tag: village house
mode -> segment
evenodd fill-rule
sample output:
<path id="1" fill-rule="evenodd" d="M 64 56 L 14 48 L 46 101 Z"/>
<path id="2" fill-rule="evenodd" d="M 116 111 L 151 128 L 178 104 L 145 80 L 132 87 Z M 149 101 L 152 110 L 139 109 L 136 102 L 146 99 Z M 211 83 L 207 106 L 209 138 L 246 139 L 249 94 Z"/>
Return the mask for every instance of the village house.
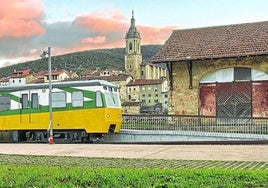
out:
<path id="1" fill-rule="evenodd" d="M 14 71 L 10 77 L 9 78 L 9 84 L 17 85 L 30 83 L 31 82 L 36 79 L 31 73 L 30 69 L 27 69 L 23 70 L 14 70 Z"/>
<path id="2" fill-rule="evenodd" d="M 268 21 L 260 22 L 210 27 L 189 29 L 174 30 L 173 32 L 160 51 L 152 58 L 152 64 L 165 63 L 169 72 L 169 84 L 170 88 L 169 97 L 169 114 L 213 116 L 226 118 L 231 117 L 268 117 Z"/>
<path id="3" fill-rule="evenodd" d="M 0 86 L 4 86 L 9 85 L 9 77 L 2 77 L 4 78 L 0 78 Z"/>
<path id="4" fill-rule="evenodd" d="M 66 80 L 70 79 L 69 73 L 65 70 L 52 70 L 51 73 L 51 81 L 54 82 L 66 81 Z M 47 71 L 44 75 L 44 82 L 49 82 L 49 75 Z"/>
<path id="5" fill-rule="evenodd" d="M 137 109 L 137 105 L 133 105 L 136 104 L 140 104 L 139 112 L 143 114 L 153 114 L 155 113 L 160 114 L 167 113 L 168 93 L 168 89 L 167 80 L 165 79 L 133 79 L 127 84 L 128 102 L 135 102 L 133 103 L 129 103 L 129 105 L 136 106 Z M 125 109 L 124 113 L 128 113 L 129 109 Z M 127 106 L 126 104 L 123 105 Z"/>

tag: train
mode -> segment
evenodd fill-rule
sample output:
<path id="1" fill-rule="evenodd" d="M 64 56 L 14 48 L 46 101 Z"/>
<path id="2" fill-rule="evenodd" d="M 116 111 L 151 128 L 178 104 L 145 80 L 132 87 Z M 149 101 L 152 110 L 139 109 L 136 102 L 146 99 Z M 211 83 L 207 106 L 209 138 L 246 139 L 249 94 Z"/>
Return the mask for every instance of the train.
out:
<path id="1" fill-rule="evenodd" d="M 105 80 L 89 80 L 72 81 L 34 84 L 14 85 L 0 86 L 0 142 L 49 142 L 49 136 L 53 136 L 53 143 L 62 142 L 66 143 L 83 142 L 92 142 L 100 139 L 106 134 L 112 134 L 120 132 L 122 121 L 122 110 L 119 91 L 119 87 Z"/>

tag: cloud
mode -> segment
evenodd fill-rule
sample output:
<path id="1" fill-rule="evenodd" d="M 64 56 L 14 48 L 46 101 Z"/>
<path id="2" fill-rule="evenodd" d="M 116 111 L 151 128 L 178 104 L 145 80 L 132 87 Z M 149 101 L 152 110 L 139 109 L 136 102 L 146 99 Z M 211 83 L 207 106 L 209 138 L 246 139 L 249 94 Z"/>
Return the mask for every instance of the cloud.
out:
<path id="1" fill-rule="evenodd" d="M 162 44 L 168 39 L 171 34 L 172 31 L 178 27 L 174 26 L 158 27 L 140 26 L 139 26 L 138 28 L 140 31 L 141 36 L 142 40 L 142 44 Z"/>
<path id="2" fill-rule="evenodd" d="M 41 35 L 44 33 L 44 29 L 40 23 L 42 19 L 43 15 L 42 6 L 41 1 L 35 0 L 11 0 L 7 1 L 1 1 L 0 12 L 0 39 L 4 37 L 28 37 L 37 35 Z"/>
<path id="3" fill-rule="evenodd" d="M 52 50 L 52 56 L 81 51 L 94 49 L 109 48 L 125 47 L 125 35 L 130 26 L 130 21 L 131 17 L 127 18 L 118 10 L 114 10 L 103 12 L 97 12 L 79 16 L 72 20 L 64 22 L 57 22 L 50 24 L 46 23 L 44 19 L 45 15 L 43 11 L 41 2 L 36 0 L 12 0 L 9 5 L 5 0 L 2 7 L 2 3 L 1 1 L 0 12 L 0 66 L 12 64 L 37 59 L 42 51 L 46 49 L 49 45 Z M 161 44 L 165 42 L 175 27 L 162 27 L 158 28 L 147 26 L 135 25 L 140 32 L 142 40 L 140 44 Z M 5 23 L 5 28 L 3 29 L 2 24 Z M 136 24 L 139 22 L 136 19 Z"/>
<path id="4" fill-rule="evenodd" d="M 82 39 L 82 41 L 81 42 L 85 44 L 104 44 L 106 40 L 106 37 L 104 36 L 99 36 L 95 37 L 89 37 Z"/>
<path id="5" fill-rule="evenodd" d="M 112 11 L 108 13 L 94 13 L 77 17 L 74 21 L 74 25 L 79 26 L 91 32 L 95 32 L 95 36 L 88 37 L 80 41 L 84 44 L 103 44 L 103 47 L 109 46 L 108 43 L 111 43 L 119 45 L 125 45 L 124 41 L 125 35 L 127 31 L 130 26 L 130 18 L 127 20 L 124 15 L 122 15 L 120 11 Z M 160 27 L 154 27 L 135 25 L 140 32 L 142 39 L 142 44 L 161 44 L 165 42 L 168 38 L 173 30 L 177 28 L 176 26 Z M 105 36 L 105 41 L 102 40 L 100 43 L 100 39 L 104 39 Z M 119 47 L 118 45 L 113 47 Z"/>
<path id="6" fill-rule="evenodd" d="M 125 19 L 124 21 L 124 16 L 118 11 L 113 11 L 109 13 L 103 13 L 103 14 L 96 12 L 98 13 L 92 13 L 90 14 L 77 17 L 74 21 L 74 24 L 78 25 L 90 31 L 98 32 L 99 34 L 103 34 L 113 32 L 119 32 L 123 30 L 125 30 L 126 26 Z M 109 16 L 106 15 L 108 14 Z"/>

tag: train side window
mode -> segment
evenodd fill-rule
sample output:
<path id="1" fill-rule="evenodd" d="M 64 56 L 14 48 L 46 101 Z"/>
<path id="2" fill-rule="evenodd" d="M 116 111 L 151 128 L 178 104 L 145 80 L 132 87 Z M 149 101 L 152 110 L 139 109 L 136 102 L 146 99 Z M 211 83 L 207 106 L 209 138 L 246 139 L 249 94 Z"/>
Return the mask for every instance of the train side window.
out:
<path id="1" fill-rule="evenodd" d="M 103 105 L 101 92 L 99 91 L 97 91 L 96 94 L 96 106 L 98 107 L 102 107 Z"/>
<path id="2" fill-rule="evenodd" d="M 10 97 L 8 96 L 0 96 L 0 111 L 3 110 L 10 110 L 10 103 L 11 105 Z"/>
<path id="3" fill-rule="evenodd" d="M 32 101 L 31 106 L 33 108 L 38 108 L 38 93 L 32 93 L 31 96 L 31 103 Z"/>
<path id="4" fill-rule="evenodd" d="M 52 107 L 55 108 L 62 108 L 66 107 L 66 93 L 64 92 L 52 92 Z"/>
<path id="5" fill-rule="evenodd" d="M 76 91 L 78 92 L 73 92 L 72 95 L 72 107 L 83 107 L 83 98 L 84 100 L 83 92 L 81 91 Z"/>
<path id="6" fill-rule="evenodd" d="M 24 109 L 28 108 L 28 94 L 22 94 L 21 102 L 22 104 L 22 109 Z"/>

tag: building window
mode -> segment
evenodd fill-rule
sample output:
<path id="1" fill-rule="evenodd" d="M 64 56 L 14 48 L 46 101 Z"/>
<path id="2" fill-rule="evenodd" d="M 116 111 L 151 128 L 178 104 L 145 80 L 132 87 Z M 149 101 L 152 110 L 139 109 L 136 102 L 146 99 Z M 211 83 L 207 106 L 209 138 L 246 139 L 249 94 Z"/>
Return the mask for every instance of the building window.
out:
<path id="1" fill-rule="evenodd" d="M 151 89 L 151 87 L 148 87 L 149 92 Z"/>
<path id="2" fill-rule="evenodd" d="M 145 87 L 142 87 L 143 92 L 145 89 Z"/>
<path id="3" fill-rule="evenodd" d="M 131 51 L 133 48 L 132 43 L 129 43 L 129 50 Z"/>
<path id="4" fill-rule="evenodd" d="M 155 97 L 158 97 L 158 94 L 155 94 Z"/>
<path id="5" fill-rule="evenodd" d="M 148 103 L 151 103 L 151 100 L 149 98 Z"/>
<path id="6" fill-rule="evenodd" d="M 165 98 L 168 98 L 168 94 L 165 94 Z"/>
<path id="7" fill-rule="evenodd" d="M 234 70 L 234 80 L 239 81 L 251 80 L 251 70 L 252 69 L 248 68 L 235 67 Z"/>
<path id="8" fill-rule="evenodd" d="M 148 94 L 148 97 L 151 97 L 151 94 Z"/>
<path id="9" fill-rule="evenodd" d="M 157 99 L 153 101 L 156 103 L 158 103 L 158 99 Z"/>

